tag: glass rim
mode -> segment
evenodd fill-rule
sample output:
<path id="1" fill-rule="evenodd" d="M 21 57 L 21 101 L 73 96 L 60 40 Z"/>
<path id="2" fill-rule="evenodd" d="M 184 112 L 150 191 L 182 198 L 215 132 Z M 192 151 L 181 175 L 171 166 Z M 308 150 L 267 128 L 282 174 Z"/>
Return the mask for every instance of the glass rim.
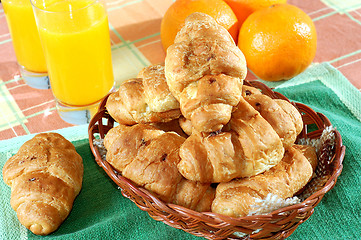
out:
<path id="1" fill-rule="evenodd" d="M 69 11 L 53 11 L 44 9 L 39 7 L 35 5 L 35 2 L 38 0 L 30 0 L 32 7 L 43 12 L 50 13 L 72 13 L 80 11 L 89 7 L 99 1 L 101 0 L 91 0 L 89 4 L 85 6 L 84 7 Z M 66 0 L 57 0 L 59 1 L 54 1 L 53 3 L 57 2 L 61 2 Z M 45 1 L 39 0 L 43 2 Z"/>

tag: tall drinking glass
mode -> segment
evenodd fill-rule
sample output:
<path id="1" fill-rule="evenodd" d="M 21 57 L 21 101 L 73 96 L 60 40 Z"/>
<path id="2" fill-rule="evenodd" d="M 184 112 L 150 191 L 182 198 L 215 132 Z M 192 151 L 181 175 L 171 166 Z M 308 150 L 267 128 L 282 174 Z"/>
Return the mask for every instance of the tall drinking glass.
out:
<path id="1" fill-rule="evenodd" d="M 32 0 L 33 7 L 41 41 L 44 51 L 49 73 L 51 88 L 57 102 L 57 108 L 61 118 L 66 121 L 73 124 L 81 124 L 89 122 L 90 118 L 96 111 L 99 103 L 111 90 L 114 84 L 114 79 L 112 66 L 109 28 L 108 23 L 108 19 L 104 3 L 98 0 Z"/>
<path id="2" fill-rule="evenodd" d="M 13 46 L 18 63 L 20 66 L 20 71 L 23 78 L 28 85 L 34 88 L 43 89 L 49 89 L 50 87 L 46 64 L 37 29 L 32 7 L 29 0 L 2 0 L 3 7 L 12 39 Z"/>

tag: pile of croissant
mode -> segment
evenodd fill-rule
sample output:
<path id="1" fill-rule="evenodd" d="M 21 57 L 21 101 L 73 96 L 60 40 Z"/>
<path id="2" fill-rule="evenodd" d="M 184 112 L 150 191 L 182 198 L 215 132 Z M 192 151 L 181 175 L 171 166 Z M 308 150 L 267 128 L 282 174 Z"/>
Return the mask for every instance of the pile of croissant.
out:
<path id="1" fill-rule="evenodd" d="M 125 177 L 152 192 L 165 202 L 177 204 L 198 211 L 210 211 L 234 217 L 246 216 L 256 204 L 256 199 L 264 199 L 270 192 L 283 199 L 291 197 L 305 186 L 311 178 L 317 161 L 316 151 L 311 147 L 294 144 L 303 127 L 302 117 L 297 109 L 288 101 L 270 98 L 257 89 L 243 84 L 247 71 L 245 58 L 227 31 L 206 14 L 193 13 L 186 19 L 185 24 L 176 37 L 174 44 L 167 49 L 165 64 L 152 65 L 143 69 L 136 78 L 123 82 L 118 91 L 111 94 L 107 100 L 106 107 L 109 113 L 119 124 L 108 132 L 104 139 L 104 145 L 107 150 L 106 159 L 113 167 Z"/>

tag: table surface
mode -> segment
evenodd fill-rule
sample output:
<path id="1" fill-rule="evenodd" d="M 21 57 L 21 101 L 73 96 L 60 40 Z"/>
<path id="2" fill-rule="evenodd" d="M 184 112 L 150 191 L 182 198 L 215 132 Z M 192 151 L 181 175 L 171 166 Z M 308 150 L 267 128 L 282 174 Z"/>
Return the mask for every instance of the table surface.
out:
<path id="1" fill-rule="evenodd" d="M 160 25 L 163 14 L 173 2 L 172 0 L 112 0 L 109 7 L 109 20 L 115 81 L 119 83 L 124 80 L 134 77 L 143 67 L 155 63 L 160 63 L 164 61 L 165 54 L 162 48 L 160 38 Z M 39 90 L 28 87 L 20 76 L 12 44 L 3 9 L 0 2 L 0 132 L 0 140 L 8 139 L 19 136 L 64 128 L 72 125 L 61 120 L 56 111 L 54 99 L 51 90 Z M 318 46 L 314 63 L 328 62 L 342 73 L 357 89 L 361 89 L 361 81 L 358 74 L 361 67 L 361 2 L 356 0 L 318 0 L 312 1 L 291 0 L 287 2 L 302 8 L 313 20 L 317 29 L 318 39 Z M 250 72 L 247 76 L 248 80 L 257 79 Z"/>

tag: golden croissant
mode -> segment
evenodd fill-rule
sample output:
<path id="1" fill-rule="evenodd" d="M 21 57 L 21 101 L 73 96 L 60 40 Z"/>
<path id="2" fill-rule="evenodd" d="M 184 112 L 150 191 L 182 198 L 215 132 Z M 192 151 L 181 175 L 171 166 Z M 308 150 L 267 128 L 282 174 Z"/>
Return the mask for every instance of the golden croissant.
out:
<path id="1" fill-rule="evenodd" d="M 19 222 L 35 234 L 42 235 L 46 235 L 56 230 L 66 218 L 70 212 L 72 208 L 74 200 L 81 190 L 83 175 L 83 164 L 81 156 L 77 153 L 74 146 L 60 134 L 54 133 L 41 133 L 36 136 L 22 145 L 17 153 L 6 162 L 3 168 L 3 178 L 5 183 L 11 187 L 11 199 L 10 201 L 12 208 L 16 211 Z"/>
<path id="2" fill-rule="evenodd" d="M 229 181 L 234 178 L 249 177 L 266 171 L 280 162 L 284 153 L 284 148 L 280 138 L 270 124 L 247 102 L 242 97 L 234 112 L 228 126 L 231 130 L 207 134 L 192 131 L 192 135 L 188 137 L 180 149 L 180 154 L 181 160 L 178 165 L 179 170 L 185 178 L 195 181 L 216 183 Z"/>
<path id="3" fill-rule="evenodd" d="M 233 217 L 242 217 L 248 215 L 252 209 L 252 208 L 257 206 L 256 199 L 263 199 L 270 193 L 276 195 L 280 198 L 285 199 L 291 197 L 308 183 L 312 176 L 313 171 L 310 163 L 306 157 L 299 151 L 292 147 L 291 147 L 286 150 L 284 157 L 281 162 L 269 170 L 261 174 L 252 177 L 237 179 L 224 183 L 220 183 L 217 187 L 215 199 L 212 204 L 212 212 L 218 213 Z"/>
<path id="4" fill-rule="evenodd" d="M 243 54 L 223 27 L 219 26 L 214 19 L 207 15 L 202 13 L 192 13 L 185 21 L 185 25 L 180 32 L 176 35 L 175 43 L 168 48 L 165 63 L 165 75 L 169 89 L 174 96 L 179 101 L 181 111 L 184 117 L 191 120 L 193 127 L 200 132 L 211 132 L 220 130 L 230 119 L 233 108 L 237 105 L 240 98 L 241 98 L 242 84 L 247 72 L 245 59 Z"/>
<path id="5" fill-rule="evenodd" d="M 208 134 L 197 132 L 188 119 L 180 118 L 180 125 L 186 133 L 190 134 L 189 138 L 185 141 L 180 150 L 181 160 L 178 167 L 183 176 L 190 180 L 204 182 L 225 182 L 235 178 L 254 176 L 267 170 L 279 163 L 283 156 L 284 150 L 293 145 L 297 136 L 301 131 L 303 127 L 302 117 L 298 110 L 290 103 L 284 100 L 275 100 L 261 93 L 258 89 L 244 85 L 242 88 L 242 96 L 238 104 L 233 110 L 230 121 L 219 131 Z"/>
<path id="6" fill-rule="evenodd" d="M 265 120 L 269 123 L 279 136 L 285 148 L 291 147 L 295 141 L 298 135 L 303 128 L 303 123 L 301 115 L 295 107 L 290 103 L 284 100 L 278 99 L 273 99 L 266 95 L 261 93 L 258 89 L 248 86 L 243 86 L 242 90 L 242 94 L 244 98 L 254 109 L 258 111 Z"/>
<path id="7" fill-rule="evenodd" d="M 128 125 L 132 125 L 138 123 L 167 122 L 176 119 L 180 116 L 179 102 L 175 99 L 169 90 L 164 73 L 164 66 L 160 64 L 156 64 L 147 67 L 140 71 L 137 77 L 123 82 L 117 92 L 111 93 L 107 101 L 106 106 L 109 113 L 117 122 Z"/>
<path id="8" fill-rule="evenodd" d="M 151 125 L 143 124 L 138 124 L 131 126 L 119 125 L 108 132 L 104 139 L 104 145 L 107 150 L 106 159 L 113 167 L 125 177 L 156 194 L 163 201 L 180 205 L 198 211 L 210 211 L 210 207 L 214 197 L 215 191 L 209 184 L 204 184 L 186 179 L 178 172 L 177 165 L 180 161 L 179 154 L 179 149 L 185 139 L 174 132 L 164 132 Z"/>

